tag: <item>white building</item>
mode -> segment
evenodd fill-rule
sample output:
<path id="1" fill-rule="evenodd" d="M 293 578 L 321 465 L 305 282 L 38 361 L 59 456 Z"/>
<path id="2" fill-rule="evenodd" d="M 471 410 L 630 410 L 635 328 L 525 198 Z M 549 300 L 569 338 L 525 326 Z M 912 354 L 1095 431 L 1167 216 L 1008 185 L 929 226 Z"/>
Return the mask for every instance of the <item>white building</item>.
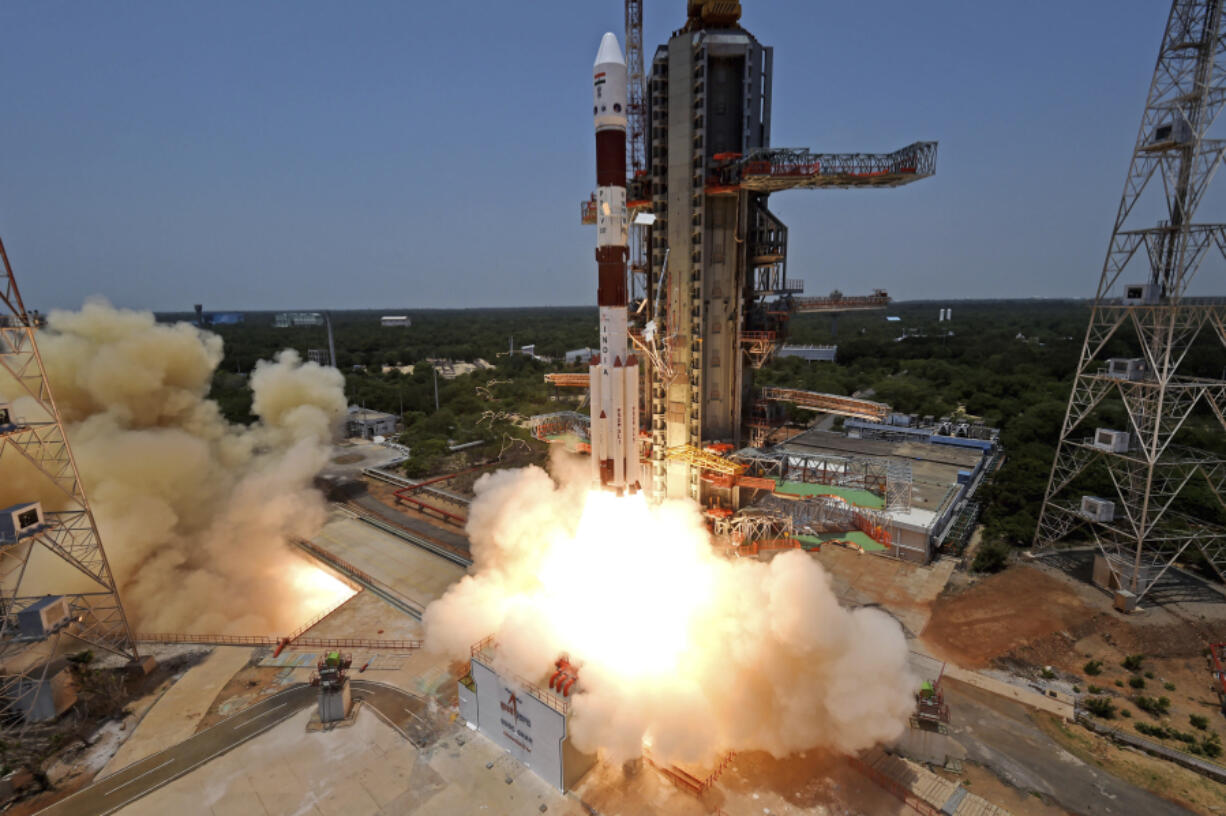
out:
<path id="1" fill-rule="evenodd" d="M 284 313 L 276 313 L 274 320 L 274 326 L 279 328 L 322 326 L 324 322 L 323 316 L 319 313 L 315 312 L 288 312 Z"/>
<path id="2" fill-rule="evenodd" d="M 367 439 L 372 439 L 377 436 L 389 437 L 393 435 L 399 430 L 400 418 L 395 415 L 374 411 L 351 405 L 348 409 L 348 416 L 346 422 L 346 436 Z"/>
<path id="3" fill-rule="evenodd" d="M 405 315 L 386 315 L 381 317 L 381 327 L 407 327 L 411 326 L 411 321 L 409 317 Z"/>
<path id="4" fill-rule="evenodd" d="M 575 349 L 564 352 L 564 360 L 565 364 L 589 363 L 592 357 L 596 354 L 596 350 L 591 348 Z"/>
<path id="5" fill-rule="evenodd" d="M 796 357 L 811 361 L 817 361 L 836 362 L 837 346 L 831 345 L 824 346 L 812 345 L 783 345 L 777 353 L 777 357 Z"/>

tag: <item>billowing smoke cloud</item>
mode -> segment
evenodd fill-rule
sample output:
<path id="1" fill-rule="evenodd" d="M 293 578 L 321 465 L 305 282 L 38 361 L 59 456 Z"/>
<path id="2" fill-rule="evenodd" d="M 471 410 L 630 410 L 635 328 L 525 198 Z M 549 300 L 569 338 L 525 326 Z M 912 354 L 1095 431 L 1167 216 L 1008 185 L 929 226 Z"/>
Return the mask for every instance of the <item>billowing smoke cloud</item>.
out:
<path id="1" fill-rule="evenodd" d="M 907 647 L 900 626 L 881 610 L 840 608 L 823 568 L 802 551 L 785 552 L 769 562 L 725 559 L 713 552 L 696 503 L 674 500 L 652 508 L 640 497 L 619 498 L 574 484 L 557 484 L 539 467 L 485 475 L 477 484 L 468 529 L 473 545 L 474 571 L 426 610 L 427 647 L 465 658 L 472 643 L 494 632 L 503 668 L 541 685 L 561 652 L 583 666 L 570 729 L 577 748 L 602 751 L 614 761 L 639 756 L 646 741 L 653 755 L 673 761 L 705 761 L 726 751 L 759 749 L 781 756 L 820 745 L 849 753 L 899 737 L 914 706 L 915 679 L 907 669 Z"/>
<path id="2" fill-rule="evenodd" d="M 294 351 L 282 351 L 273 362 L 260 362 L 250 377 L 256 423 L 249 427 L 228 423 L 207 394 L 222 353 L 222 339 L 186 324 L 158 325 L 151 313 L 116 309 L 103 302 L 90 302 L 79 312 L 52 312 L 38 343 L 129 617 L 138 630 L 265 633 L 291 630 L 337 590 L 331 578 L 309 566 L 286 544 L 289 535 L 313 535 L 324 518 L 323 500 L 309 483 L 326 462 L 333 430 L 346 408 L 342 376 L 334 369 L 302 362 Z M 37 497 L 54 510 L 62 501 L 45 481 L 15 457 L 5 457 L 0 506 Z M 14 399 L 14 415 L 32 417 L 37 409 L 31 399 Z M 20 394 L 12 382 L 0 381 L 0 397 Z"/>

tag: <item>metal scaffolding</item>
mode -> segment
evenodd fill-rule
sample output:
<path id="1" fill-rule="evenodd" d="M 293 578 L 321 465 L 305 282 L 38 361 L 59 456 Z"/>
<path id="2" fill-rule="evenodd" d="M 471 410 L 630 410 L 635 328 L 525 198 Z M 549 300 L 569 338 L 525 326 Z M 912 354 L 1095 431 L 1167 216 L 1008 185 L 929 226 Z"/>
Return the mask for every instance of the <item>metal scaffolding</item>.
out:
<path id="1" fill-rule="evenodd" d="M 794 404 L 800 408 L 867 420 L 884 420 L 890 412 L 890 405 L 838 395 L 775 387 L 764 387 L 762 391 L 762 400 L 770 402 L 785 402 Z"/>
<path id="2" fill-rule="evenodd" d="M 1226 298 L 1190 298 L 1189 287 L 1210 248 L 1226 257 L 1226 225 L 1193 223 L 1193 215 L 1226 151 L 1226 142 L 1207 135 L 1226 101 L 1226 44 L 1222 36 L 1222 0 L 1175 0 L 1170 12 L 1095 299 L 1034 541 L 1036 548 L 1047 548 L 1077 536 L 1092 539 L 1106 560 L 1112 585 L 1131 594 L 1120 598 L 1127 605 L 1140 600 L 1190 547 L 1198 550 L 1221 577 L 1226 566 L 1226 528 L 1200 517 L 1180 496 L 1192 481 L 1204 478 L 1216 500 L 1226 506 L 1226 458 L 1221 451 L 1196 450 L 1180 443 L 1190 418 L 1226 428 L 1226 382 L 1217 371 L 1190 371 L 1198 356 L 1188 354 L 1201 337 L 1226 345 Z M 1156 227 L 1134 227 L 1156 206 L 1162 210 Z"/>
<path id="3" fill-rule="evenodd" d="M 937 142 L 917 142 L 890 153 L 853 153 L 831 154 L 815 153 L 806 148 L 761 148 L 751 151 L 744 156 L 729 156 L 727 161 L 708 182 L 708 189 L 714 195 L 726 188 L 771 193 L 789 189 L 826 187 L 835 188 L 896 187 L 931 176 L 935 173 L 937 149 Z"/>
<path id="4" fill-rule="evenodd" d="M 98 532 L 35 341 L 38 318 L 25 310 L 4 246 L 0 243 L 5 278 L 0 297 L 0 366 L 8 375 L 5 396 L 22 399 L 0 419 L 0 471 L 9 475 L 23 462 L 43 480 L 38 496 L 29 496 L 30 502 L 42 498 L 45 522 L 24 534 L 18 529 L 15 540 L 0 538 L 0 736 L 6 741 L 19 738 L 28 745 L 40 739 L 32 712 L 42 697 L 50 696 L 49 685 L 68 649 L 98 649 L 133 661 L 138 654 Z M 68 614 L 35 634 L 18 622 L 20 613 L 51 596 L 63 596 Z M 47 570 L 47 555 L 64 563 L 67 569 Z M 28 571 L 32 561 L 42 566 Z"/>

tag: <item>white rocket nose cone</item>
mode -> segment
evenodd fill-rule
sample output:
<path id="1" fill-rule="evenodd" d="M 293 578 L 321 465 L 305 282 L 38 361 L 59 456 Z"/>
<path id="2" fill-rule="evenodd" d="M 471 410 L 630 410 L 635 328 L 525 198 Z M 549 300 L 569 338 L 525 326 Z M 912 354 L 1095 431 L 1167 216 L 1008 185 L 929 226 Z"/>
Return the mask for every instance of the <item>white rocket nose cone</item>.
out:
<path id="1" fill-rule="evenodd" d="M 610 63 L 625 64 L 625 60 L 616 36 L 613 32 L 609 32 L 603 35 L 594 64 L 597 65 Z"/>

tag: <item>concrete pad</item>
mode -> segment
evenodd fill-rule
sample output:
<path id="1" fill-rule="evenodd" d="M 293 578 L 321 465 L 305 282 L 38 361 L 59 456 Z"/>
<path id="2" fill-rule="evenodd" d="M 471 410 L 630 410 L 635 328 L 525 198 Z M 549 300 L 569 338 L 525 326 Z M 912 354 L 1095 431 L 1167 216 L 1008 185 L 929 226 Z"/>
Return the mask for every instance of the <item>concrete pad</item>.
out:
<path id="1" fill-rule="evenodd" d="M 207 658 L 187 671 L 149 710 L 136 729 L 115 754 L 101 772 L 101 776 L 106 776 L 148 756 L 175 745 L 194 734 L 198 725 L 215 697 L 236 672 L 250 660 L 252 649 L 236 647 L 217 647 Z"/>
<path id="2" fill-rule="evenodd" d="M 316 803 L 317 809 L 326 816 L 378 816 L 381 810 L 380 805 L 356 779 L 349 779 L 338 783 L 330 788 Z"/>
<path id="3" fill-rule="evenodd" d="M 262 803 L 259 796 L 253 791 L 239 792 L 229 791 L 212 806 L 211 812 L 216 816 L 266 816 L 267 812 Z"/>
<path id="4" fill-rule="evenodd" d="M 423 607 L 443 594 L 447 587 L 466 573 L 464 568 L 399 538 L 348 516 L 334 513 L 319 533 L 312 538 L 313 543 L 382 581 L 398 592 Z"/>

